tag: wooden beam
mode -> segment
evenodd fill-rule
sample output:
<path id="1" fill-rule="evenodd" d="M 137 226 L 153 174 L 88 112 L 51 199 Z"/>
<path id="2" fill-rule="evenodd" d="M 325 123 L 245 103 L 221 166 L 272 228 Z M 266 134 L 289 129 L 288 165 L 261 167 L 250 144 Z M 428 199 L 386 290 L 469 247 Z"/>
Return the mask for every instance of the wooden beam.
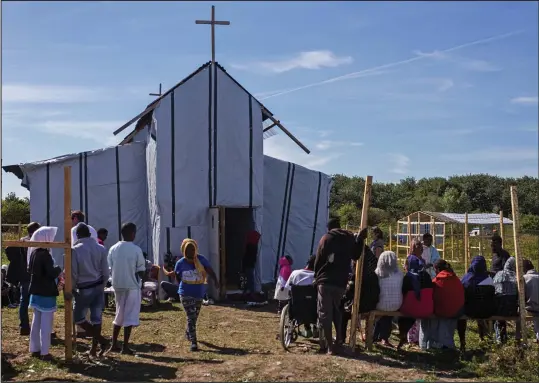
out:
<path id="1" fill-rule="evenodd" d="M 500 215 L 499 226 L 500 231 L 499 234 L 502 238 L 503 241 L 504 237 L 504 231 L 503 212 L 501 209 L 499 215 Z"/>
<path id="2" fill-rule="evenodd" d="M 410 248 L 412 239 L 411 228 L 412 227 L 411 222 L 411 218 L 409 214 L 407 221 L 407 234 L 408 232 L 407 241 L 407 247 Z M 408 248 L 408 253 L 406 254 L 409 254 L 409 250 Z"/>
<path id="3" fill-rule="evenodd" d="M 269 111 L 262 105 L 261 106 L 263 111 L 265 111 L 269 119 L 277 126 L 291 139 L 301 148 L 308 154 L 310 154 L 310 150 L 302 143 L 290 132 L 277 120 L 273 117 Z"/>
<path id="4" fill-rule="evenodd" d="M 48 249 L 49 248 L 66 248 L 66 244 L 62 242 L 36 242 L 20 241 L 6 240 L 2 242 L 2 247 L 36 247 Z"/>
<path id="5" fill-rule="evenodd" d="M 518 198 L 516 186 L 510 186 L 512 211 L 514 246 L 514 250 L 516 261 L 516 269 L 518 290 L 519 300 L 520 314 L 521 334 L 523 343 L 527 344 L 526 314 L 526 310 L 521 308 L 527 307 L 525 305 L 525 283 L 523 273 L 523 260 L 520 251 L 520 247 L 519 234 L 520 230 L 519 221 L 519 215 Z"/>
<path id="6" fill-rule="evenodd" d="M 356 342 L 356 336 L 358 324 L 362 280 L 365 254 L 364 251 L 365 243 L 361 250 L 361 256 L 356 264 L 355 273 L 355 290 L 352 308 L 351 328 L 350 339 L 349 343 L 351 348 L 355 350 Z M 360 231 L 367 227 L 368 217 L 368 212 L 370 205 L 372 186 L 372 176 L 367 176 L 366 179 L 364 191 L 361 221 Z"/>
<path id="7" fill-rule="evenodd" d="M 271 129 L 277 125 L 276 123 L 272 123 L 272 124 L 265 128 L 263 130 L 264 133 Z"/>
<path id="8" fill-rule="evenodd" d="M 453 224 L 450 224 L 450 228 L 451 244 L 451 260 L 454 261 L 454 237 L 453 228 Z M 444 236 L 444 240 L 445 242 L 445 238 Z"/>

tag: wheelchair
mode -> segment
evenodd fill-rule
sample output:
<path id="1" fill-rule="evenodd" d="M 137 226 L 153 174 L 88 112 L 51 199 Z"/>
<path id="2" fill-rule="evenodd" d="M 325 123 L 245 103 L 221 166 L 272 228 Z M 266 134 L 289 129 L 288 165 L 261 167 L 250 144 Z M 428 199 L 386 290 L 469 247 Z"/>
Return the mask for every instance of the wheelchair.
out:
<path id="1" fill-rule="evenodd" d="M 317 323 L 317 291 L 314 285 L 302 286 L 293 286 L 291 288 L 291 298 L 288 304 L 282 309 L 280 321 L 280 327 L 279 336 L 282 346 L 285 351 L 289 351 L 289 348 L 292 343 L 297 341 L 298 337 L 301 335 L 300 330 L 300 325 L 311 325 Z"/>

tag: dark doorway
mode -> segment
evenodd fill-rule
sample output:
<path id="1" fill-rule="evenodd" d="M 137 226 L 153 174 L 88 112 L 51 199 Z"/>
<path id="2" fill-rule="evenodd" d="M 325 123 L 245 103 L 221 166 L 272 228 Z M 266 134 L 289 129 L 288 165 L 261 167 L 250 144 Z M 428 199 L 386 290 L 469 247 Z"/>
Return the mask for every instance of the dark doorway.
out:
<path id="1" fill-rule="evenodd" d="M 242 262 L 246 241 L 246 236 L 249 231 L 255 229 L 255 226 L 252 208 L 225 208 L 225 232 L 226 266 L 226 278 L 227 290 L 235 290 L 239 288 L 240 278 L 240 274 L 242 267 Z"/>

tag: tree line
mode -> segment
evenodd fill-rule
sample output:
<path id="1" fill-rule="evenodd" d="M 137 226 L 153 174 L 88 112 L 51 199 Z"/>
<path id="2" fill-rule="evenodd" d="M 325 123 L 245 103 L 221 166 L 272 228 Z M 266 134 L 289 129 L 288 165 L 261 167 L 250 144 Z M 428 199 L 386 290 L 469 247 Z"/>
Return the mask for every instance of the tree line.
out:
<path id="1" fill-rule="evenodd" d="M 371 208 L 369 212 L 369 225 L 393 222 L 416 211 L 450 212 L 455 213 L 498 213 L 501 209 L 506 217 L 511 217 L 511 207 L 510 186 L 515 185 L 517 189 L 522 230 L 539 230 L 539 178 L 526 176 L 518 178 L 506 178 L 484 174 L 469 174 L 471 175 L 453 176 L 448 178 L 438 177 L 417 179 L 410 177 L 403 179 L 398 183 L 386 183 L 374 182 L 372 186 Z M 350 177 L 340 174 L 333 176 L 334 183 L 330 197 L 330 215 L 340 217 L 342 222 L 354 226 L 359 226 L 363 201 L 365 179 L 361 177 Z"/>

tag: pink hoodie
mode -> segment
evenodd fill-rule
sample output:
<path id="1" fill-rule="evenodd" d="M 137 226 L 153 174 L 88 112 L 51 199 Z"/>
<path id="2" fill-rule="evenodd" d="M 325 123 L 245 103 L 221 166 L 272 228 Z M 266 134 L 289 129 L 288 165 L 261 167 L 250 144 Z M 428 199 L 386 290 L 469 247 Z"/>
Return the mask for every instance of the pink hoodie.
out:
<path id="1" fill-rule="evenodd" d="M 279 259 L 279 264 L 280 268 L 279 273 L 280 277 L 284 279 L 284 281 L 288 281 L 289 276 L 292 272 L 292 268 L 290 263 L 288 259 L 284 256 Z"/>

